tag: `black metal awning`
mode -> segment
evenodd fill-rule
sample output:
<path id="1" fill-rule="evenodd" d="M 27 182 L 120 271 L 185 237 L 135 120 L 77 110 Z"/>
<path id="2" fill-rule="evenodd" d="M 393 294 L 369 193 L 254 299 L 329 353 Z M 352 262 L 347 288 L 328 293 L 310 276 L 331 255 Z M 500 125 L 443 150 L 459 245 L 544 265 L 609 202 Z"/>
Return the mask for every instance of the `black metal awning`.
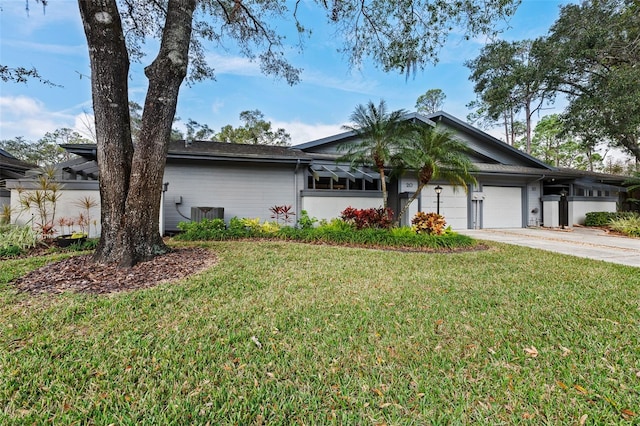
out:
<path id="1" fill-rule="evenodd" d="M 377 179 L 380 179 L 380 174 L 366 167 L 353 167 L 335 164 L 312 164 L 309 169 L 314 179 L 317 180 L 322 177 L 329 177 L 337 181 L 342 178 L 354 182 L 358 179 L 364 179 L 369 182 L 372 182 Z"/>

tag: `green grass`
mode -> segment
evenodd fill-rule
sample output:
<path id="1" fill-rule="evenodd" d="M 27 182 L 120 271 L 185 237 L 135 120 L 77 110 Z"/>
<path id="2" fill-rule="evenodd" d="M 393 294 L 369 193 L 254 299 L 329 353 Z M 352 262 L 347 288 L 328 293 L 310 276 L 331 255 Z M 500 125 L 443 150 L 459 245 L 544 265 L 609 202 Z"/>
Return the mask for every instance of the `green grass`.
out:
<path id="1" fill-rule="evenodd" d="M 37 297 L 16 293 L 7 281 L 43 263 L 45 259 L 4 261 L 0 269 L 0 424 L 286 424 L 578 424 L 585 414 L 587 424 L 637 424 L 640 416 L 640 269 L 492 243 L 489 250 L 451 254 L 408 253 L 279 242 L 209 242 L 221 259 L 217 266 L 187 280 L 142 291 L 106 296 L 70 294 Z"/>

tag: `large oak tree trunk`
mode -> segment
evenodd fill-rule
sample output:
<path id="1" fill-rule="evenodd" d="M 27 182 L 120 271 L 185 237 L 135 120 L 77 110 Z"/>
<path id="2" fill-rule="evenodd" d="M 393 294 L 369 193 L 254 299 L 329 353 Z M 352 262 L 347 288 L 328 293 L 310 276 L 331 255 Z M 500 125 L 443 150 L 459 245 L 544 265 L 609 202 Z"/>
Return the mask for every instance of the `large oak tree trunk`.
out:
<path id="1" fill-rule="evenodd" d="M 78 0 L 89 49 L 92 74 L 92 86 L 97 142 L 97 157 L 100 173 L 102 235 L 93 260 L 102 263 L 117 263 L 125 268 L 168 251 L 159 233 L 159 212 L 165 163 L 172 122 L 175 115 L 179 88 L 186 75 L 193 16 L 196 0 L 169 0 L 160 49 L 157 57 L 145 70 L 149 83 L 142 120 L 140 139 L 134 148 L 131 137 L 127 87 L 129 59 L 116 0 Z"/>

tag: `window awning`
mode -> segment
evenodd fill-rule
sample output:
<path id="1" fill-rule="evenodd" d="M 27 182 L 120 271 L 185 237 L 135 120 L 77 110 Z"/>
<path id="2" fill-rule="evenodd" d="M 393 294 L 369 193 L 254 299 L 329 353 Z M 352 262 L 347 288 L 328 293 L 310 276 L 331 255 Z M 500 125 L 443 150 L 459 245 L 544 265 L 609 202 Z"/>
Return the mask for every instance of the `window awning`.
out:
<path id="1" fill-rule="evenodd" d="M 369 182 L 373 182 L 375 180 L 380 179 L 380 174 L 366 167 L 361 167 L 351 168 L 348 166 L 315 164 L 310 166 L 310 171 L 314 179 L 317 180 L 322 177 L 329 177 L 336 181 L 342 178 L 347 179 L 354 183 L 356 179 L 364 179 Z"/>

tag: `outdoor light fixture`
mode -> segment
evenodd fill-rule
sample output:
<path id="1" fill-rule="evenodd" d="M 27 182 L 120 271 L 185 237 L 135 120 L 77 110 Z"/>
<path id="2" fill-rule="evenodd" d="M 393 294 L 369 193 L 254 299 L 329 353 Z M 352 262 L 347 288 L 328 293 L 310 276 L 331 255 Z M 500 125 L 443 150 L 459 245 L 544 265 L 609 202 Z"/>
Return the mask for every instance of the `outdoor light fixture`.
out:
<path id="1" fill-rule="evenodd" d="M 440 195 L 443 189 L 441 186 L 437 185 L 434 189 L 436 193 L 437 197 L 437 212 L 436 212 L 439 216 L 440 212 Z"/>

